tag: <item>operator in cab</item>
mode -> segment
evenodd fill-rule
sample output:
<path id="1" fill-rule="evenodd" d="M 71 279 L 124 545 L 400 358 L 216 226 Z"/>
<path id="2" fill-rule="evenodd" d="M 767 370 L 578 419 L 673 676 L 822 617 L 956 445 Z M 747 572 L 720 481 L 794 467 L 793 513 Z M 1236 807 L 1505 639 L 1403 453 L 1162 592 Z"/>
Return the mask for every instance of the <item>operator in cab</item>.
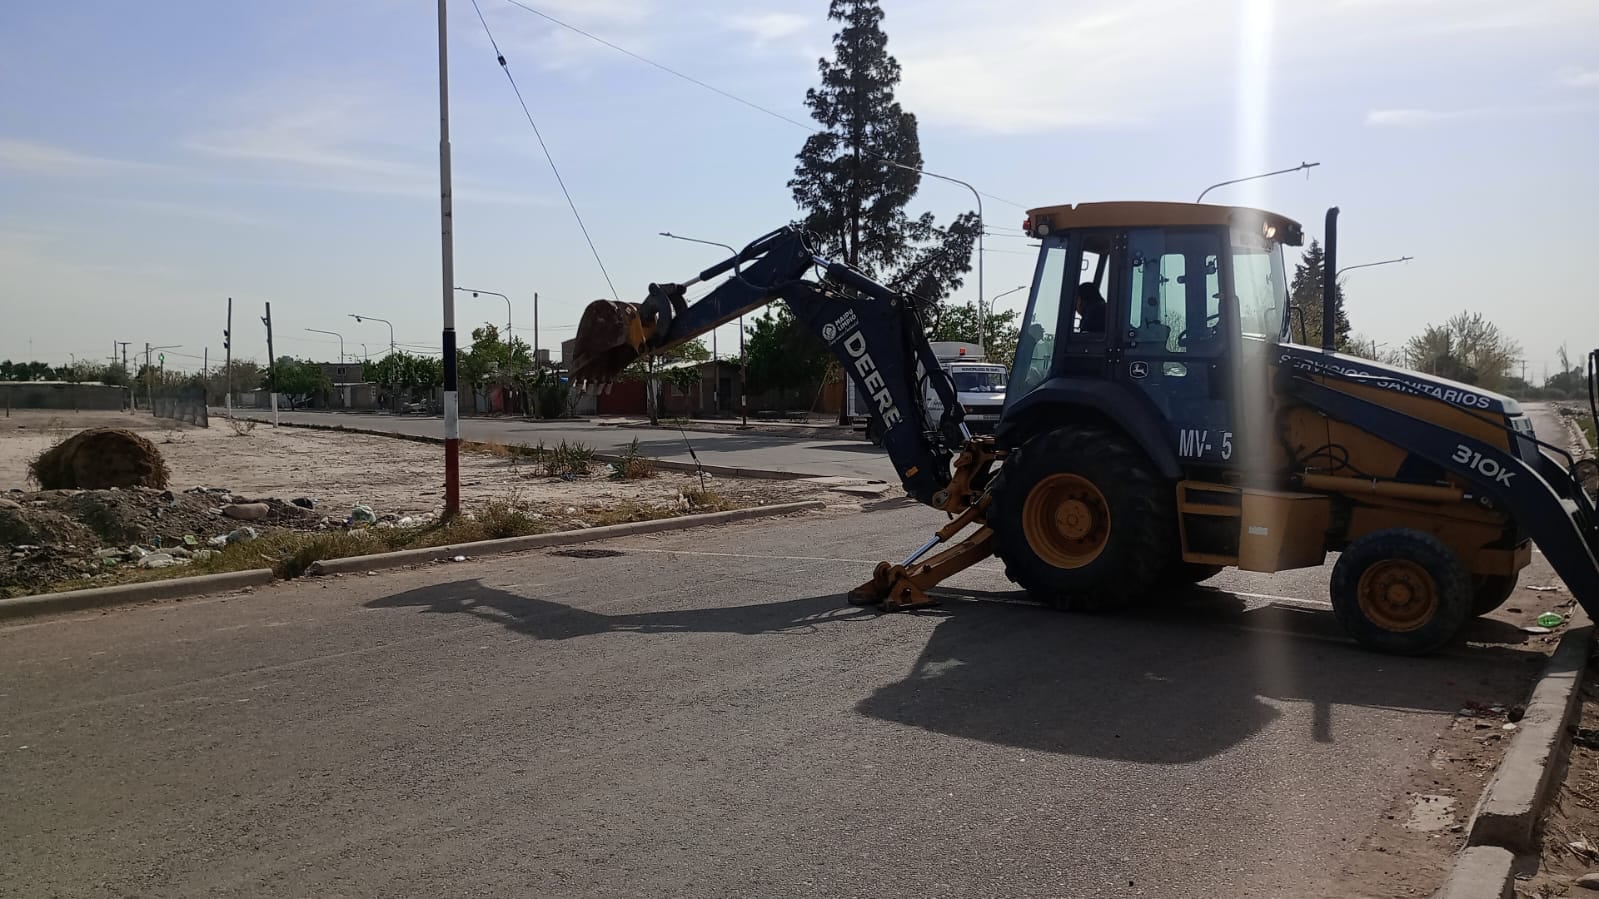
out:
<path id="1" fill-rule="evenodd" d="M 1076 311 L 1080 317 L 1078 331 L 1082 333 L 1104 333 L 1106 325 L 1106 302 L 1092 282 L 1082 282 L 1076 291 Z"/>

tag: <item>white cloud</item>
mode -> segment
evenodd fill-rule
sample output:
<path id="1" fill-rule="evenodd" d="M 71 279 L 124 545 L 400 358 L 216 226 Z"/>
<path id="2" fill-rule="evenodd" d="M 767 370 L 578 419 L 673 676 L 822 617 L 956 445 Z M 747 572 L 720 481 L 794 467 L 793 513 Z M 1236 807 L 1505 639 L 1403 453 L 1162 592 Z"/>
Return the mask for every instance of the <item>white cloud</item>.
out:
<path id="1" fill-rule="evenodd" d="M 1507 13 L 1500 0 L 1334 0 L 1325 4 L 1193 3 L 1186 0 L 1132 0 L 1096 9 L 1023 0 L 990 0 L 981 14 L 974 14 L 969 5 L 939 2 L 892 10 L 884 25 L 904 72 L 901 97 L 925 121 L 986 132 L 1015 133 L 1145 123 L 1204 106 L 1225 107 L 1237 101 L 1241 91 L 1317 90 L 1396 60 L 1431 60 L 1437 70 L 1457 67 L 1473 55 L 1489 60 L 1530 59 L 1599 26 L 1599 4 L 1589 0 L 1526 0 Z M 1241 63 L 1257 16 L 1269 13 L 1271 64 L 1263 70 L 1267 80 L 1247 83 Z"/>
<path id="2" fill-rule="evenodd" d="M 230 99 L 226 107 L 231 118 L 245 122 L 197 134 L 183 141 L 183 148 L 226 163 L 234 180 L 253 180 L 318 190 L 410 197 L 438 197 L 437 159 L 424 148 L 436 147 L 436 138 L 421 134 L 430 118 L 419 110 L 415 115 L 393 115 L 409 108 L 406 102 L 383 91 L 328 78 L 318 81 L 314 89 L 303 83 L 278 83 Z M 470 177 L 458 177 L 454 194 L 458 200 L 511 205 L 544 205 L 545 200 L 475 185 Z"/>
<path id="3" fill-rule="evenodd" d="M 47 144 L 11 138 L 0 138 L 0 169 L 9 169 L 34 174 L 53 176 L 97 176 L 161 170 L 161 166 L 149 163 L 95 156 Z"/>
<path id="4" fill-rule="evenodd" d="M 813 18 L 791 13 L 773 12 L 752 14 L 741 14 L 731 17 L 726 24 L 733 30 L 749 35 L 758 46 L 799 34 L 812 24 Z"/>
<path id="5" fill-rule="evenodd" d="M 1522 118 L 1555 115 L 1592 113 L 1594 107 L 1590 104 L 1563 103 L 1559 104 L 1535 104 L 1511 106 L 1489 106 L 1453 109 L 1401 108 L 1378 109 L 1368 112 L 1364 124 L 1373 127 L 1422 127 L 1467 120 Z"/>
<path id="6" fill-rule="evenodd" d="M 1562 86 L 1582 88 L 1599 86 L 1599 70 L 1574 68 L 1570 68 L 1560 73 L 1559 82 Z"/>
<path id="7" fill-rule="evenodd" d="M 648 54 L 655 48 L 658 30 L 650 26 L 657 10 L 654 0 L 527 0 L 523 9 L 511 4 L 494 4 L 483 12 L 514 73 L 536 66 L 543 70 L 585 75 L 615 64 L 618 52 L 570 29 L 578 28 L 637 53 Z M 474 16 L 471 27 L 482 40 L 481 29 Z M 555 19 L 571 28 L 549 21 Z"/>
<path id="8" fill-rule="evenodd" d="M 1442 110 L 1411 108 L 1374 109 L 1366 115 L 1365 124 L 1374 127 L 1388 126 L 1401 127 L 1415 127 L 1473 118 L 1490 116 L 1505 111 L 1488 108 Z"/>

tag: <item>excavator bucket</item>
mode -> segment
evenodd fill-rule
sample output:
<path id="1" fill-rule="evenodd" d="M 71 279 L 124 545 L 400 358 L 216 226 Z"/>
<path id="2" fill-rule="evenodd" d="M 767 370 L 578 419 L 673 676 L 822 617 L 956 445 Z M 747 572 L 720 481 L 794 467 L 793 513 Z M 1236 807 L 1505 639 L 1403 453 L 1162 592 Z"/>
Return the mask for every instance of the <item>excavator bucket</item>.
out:
<path id="1" fill-rule="evenodd" d="M 570 375 L 575 383 L 612 381 L 631 363 L 645 352 L 647 333 L 640 315 L 638 304 L 609 300 L 597 300 L 590 303 L 581 317 L 575 339 Z"/>

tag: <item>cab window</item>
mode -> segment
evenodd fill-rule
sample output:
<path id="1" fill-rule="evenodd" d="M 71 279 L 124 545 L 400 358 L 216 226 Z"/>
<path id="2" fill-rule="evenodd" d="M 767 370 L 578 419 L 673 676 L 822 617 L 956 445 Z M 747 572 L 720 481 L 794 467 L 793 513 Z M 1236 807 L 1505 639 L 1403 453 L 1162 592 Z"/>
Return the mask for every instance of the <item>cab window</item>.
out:
<path id="1" fill-rule="evenodd" d="M 1130 286 L 1126 325 L 1128 350 L 1132 354 L 1151 355 L 1219 351 L 1221 343 L 1220 237 L 1215 232 L 1195 230 L 1136 229 L 1130 232 L 1124 273 Z"/>

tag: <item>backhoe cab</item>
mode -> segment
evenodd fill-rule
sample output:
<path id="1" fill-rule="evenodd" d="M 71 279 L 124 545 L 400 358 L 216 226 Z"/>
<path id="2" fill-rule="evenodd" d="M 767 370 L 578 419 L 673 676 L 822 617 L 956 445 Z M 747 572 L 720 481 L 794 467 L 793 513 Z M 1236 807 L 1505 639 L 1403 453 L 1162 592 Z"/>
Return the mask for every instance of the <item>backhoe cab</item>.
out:
<path id="1" fill-rule="evenodd" d="M 782 299 L 862 382 L 877 429 L 909 495 L 951 514 L 952 520 L 903 563 L 882 563 L 850 600 L 895 609 L 926 604 L 931 586 L 993 553 L 1010 579 L 1044 602 L 1066 609 L 1106 609 L 1202 581 L 1228 566 L 1265 573 L 1318 565 L 1338 551 L 1330 599 L 1339 622 L 1364 646 L 1395 653 L 1429 653 L 1453 639 L 1471 616 L 1490 612 L 1508 597 L 1536 542 L 1590 614 L 1599 611 L 1599 513 L 1578 482 L 1581 466 L 1538 437 L 1514 400 L 1468 386 L 1289 341 L 1288 286 L 1282 248 L 1303 242 L 1300 224 L 1269 212 L 1236 207 L 1166 203 L 1101 203 L 1033 209 L 1024 229 L 1042 243 L 1000 421 L 992 436 L 973 437 L 925 336 L 917 302 L 813 253 L 805 235 L 782 228 L 693 280 L 734 275 L 693 305 L 683 300 L 683 285 L 653 285 L 645 304 L 594 303 L 580 324 L 574 377 L 606 379 L 639 353 L 663 350 L 774 299 Z M 1327 216 L 1327 273 L 1336 272 L 1336 209 Z"/>

